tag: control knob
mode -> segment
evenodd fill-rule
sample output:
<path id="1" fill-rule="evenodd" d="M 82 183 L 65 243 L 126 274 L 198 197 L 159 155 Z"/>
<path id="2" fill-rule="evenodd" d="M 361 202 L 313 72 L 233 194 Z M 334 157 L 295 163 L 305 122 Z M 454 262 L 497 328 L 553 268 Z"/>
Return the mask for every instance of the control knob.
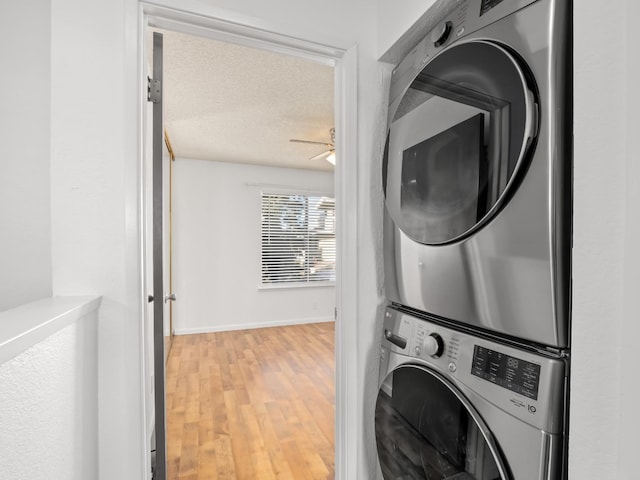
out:
<path id="1" fill-rule="evenodd" d="M 449 37 L 452 30 L 453 25 L 451 21 L 446 21 L 439 25 L 433 32 L 431 38 L 435 47 L 440 47 L 446 42 Z"/>
<path id="2" fill-rule="evenodd" d="M 438 333 L 432 333 L 424 339 L 421 351 L 430 356 L 434 358 L 439 358 L 442 354 L 444 350 L 444 342 L 442 338 Z"/>

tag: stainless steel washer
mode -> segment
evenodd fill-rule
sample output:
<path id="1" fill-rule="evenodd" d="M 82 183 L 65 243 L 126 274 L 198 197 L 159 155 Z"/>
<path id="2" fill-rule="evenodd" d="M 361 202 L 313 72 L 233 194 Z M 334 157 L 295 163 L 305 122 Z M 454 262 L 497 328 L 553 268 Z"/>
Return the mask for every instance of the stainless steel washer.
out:
<path id="1" fill-rule="evenodd" d="M 379 463 L 385 480 L 413 479 L 444 480 L 556 480 L 564 477 L 565 424 L 564 419 L 567 367 L 564 359 L 523 350 L 466 334 L 410 316 L 392 309 L 386 309 L 380 364 L 380 387 L 375 410 L 375 426 Z"/>
<path id="2" fill-rule="evenodd" d="M 384 255 L 387 297 L 392 303 L 432 315 L 434 319 L 450 321 L 531 343 L 562 349 L 569 347 L 570 240 L 571 228 L 571 107 L 570 0 L 462 0 L 448 3 L 453 7 L 398 66 L 392 77 L 389 113 L 389 130 L 383 168 L 385 199 Z"/>

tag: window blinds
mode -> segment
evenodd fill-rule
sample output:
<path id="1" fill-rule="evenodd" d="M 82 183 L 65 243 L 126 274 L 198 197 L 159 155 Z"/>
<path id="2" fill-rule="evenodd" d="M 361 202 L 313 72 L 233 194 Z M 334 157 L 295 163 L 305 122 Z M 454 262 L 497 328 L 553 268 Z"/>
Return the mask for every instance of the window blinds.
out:
<path id="1" fill-rule="evenodd" d="M 300 195 L 263 193 L 261 199 L 261 280 L 263 285 L 296 283 L 309 284 L 316 282 L 335 281 L 335 199 L 324 196 Z"/>

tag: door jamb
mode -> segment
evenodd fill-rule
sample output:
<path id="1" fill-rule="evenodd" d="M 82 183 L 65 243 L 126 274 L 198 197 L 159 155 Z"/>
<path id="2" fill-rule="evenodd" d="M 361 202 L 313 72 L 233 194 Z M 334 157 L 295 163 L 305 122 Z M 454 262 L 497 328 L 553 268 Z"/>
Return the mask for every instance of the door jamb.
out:
<path id="1" fill-rule="evenodd" d="M 140 2 L 139 12 L 138 85 L 145 85 L 147 28 L 151 26 L 197 35 L 227 42 L 305 58 L 335 67 L 335 99 L 336 155 L 338 159 L 334 175 L 337 218 L 336 240 L 337 246 L 336 270 L 335 391 L 335 480 L 349 480 L 358 478 L 359 424 L 362 416 L 358 394 L 357 317 L 357 172 L 357 126 L 357 76 L 358 52 L 357 44 L 345 50 L 283 35 L 220 19 Z M 146 102 L 140 101 L 138 121 L 139 144 L 144 145 L 145 128 L 143 111 Z M 145 149 L 141 147 L 138 160 L 140 168 L 144 163 Z M 144 452 L 150 457 L 149 440 L 145 432 Z M 145 178 L 141 175 L 139 186 L 141 192 L 145 191 Z M 142 352 L 146 351 L 146 337 L 142 337 Z M 142 410 L 146 410 L 146 392 L 144 392 Z M 144 219 L 140 223 L 140 231 L 144 234 Z M 145 383 L 149 366 L 144 365 Z M 146 353 L 142 353 L 146 363 Z M 144 464 L 149 465 L 148 457 Z"/>

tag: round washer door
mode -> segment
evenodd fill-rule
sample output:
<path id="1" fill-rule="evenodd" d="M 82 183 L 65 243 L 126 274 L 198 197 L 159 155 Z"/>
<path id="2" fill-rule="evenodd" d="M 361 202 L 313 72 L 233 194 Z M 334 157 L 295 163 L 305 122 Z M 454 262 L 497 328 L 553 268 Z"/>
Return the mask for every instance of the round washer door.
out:
<path id="1" fill-rule="evenodd" d="M 488 41 L 473 41 L 452 45 L 431 60 L 414 79 L 398 104 L 390 124 L 383 165 L 383 181 L 387 208 L 395 224 L 410 238 L 417 242 L 430 245 L 444 244 L 463 239 L 487 223 L 503 205 L 524 169 L 536 134 L 538 118 L 534 86 L 520 60 L 506 48 Z"/>
<path id="2" fill-rule="evenodd" d="M 423 366 L 405 365 L 397 368 L 387 376 L 378 394 L 375 412 L 375 430 L 379 461 L 385 480 L 409 479 L 442 480 L 505 480 L 509 478 L 492 435 L 477 412 L 452 384 L 438 374 Z"/>

